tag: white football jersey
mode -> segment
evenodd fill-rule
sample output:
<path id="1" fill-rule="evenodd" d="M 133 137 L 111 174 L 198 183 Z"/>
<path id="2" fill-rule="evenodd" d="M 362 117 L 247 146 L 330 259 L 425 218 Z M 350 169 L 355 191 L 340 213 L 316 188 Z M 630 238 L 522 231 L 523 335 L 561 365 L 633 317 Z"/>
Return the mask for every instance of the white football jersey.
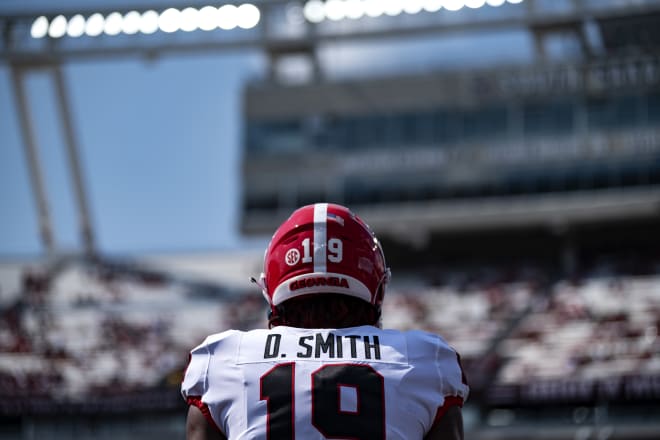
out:
<path id="1" fill-rule="evenodd" d="M 436 417 L 451 405 L 462 405 L 468 394 L 468 388 L 455 351 L 439 336 L 419 331 L 402 332 L 367 326 L 338 329 L 307 329 L 279 326 L 269 330 L 254 330 L 246 332 L 231 330 L 210 336 L 191 352 L 191 358 L 182 385 L 182 394 L 188 401 L 203 407 L 229 439 L 302 440 L 334 438 L 345 439 L 422 439 L 432 426 Z"/>

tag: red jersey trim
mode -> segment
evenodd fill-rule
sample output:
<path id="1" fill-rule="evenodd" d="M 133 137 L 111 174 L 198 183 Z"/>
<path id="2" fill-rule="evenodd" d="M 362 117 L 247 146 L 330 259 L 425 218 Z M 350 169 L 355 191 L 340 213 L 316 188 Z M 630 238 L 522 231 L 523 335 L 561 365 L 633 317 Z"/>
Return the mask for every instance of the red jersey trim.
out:
<path id="1" fill-rule="evenodd" d="M 456 396 L 446 396 L 443 405 L 438 408 L 433 424 L 434 427 L 442 418 L 446 413 L 450 407 L 455 406 L 463 407 L 463 398 Z"/>
<path id="2" fill-rule="evenodd" d="M 221 430 L 212 417 L 209 409 L 207 404 L 202 401 L 200 396 L 188 396 L 186 400 L 187 400 L 188 405 L 193 405 L 200 409 L 200 410 L 207 420 L 209 424 L 210 424 L 216 429 L 224 435 L 223 431 Z"/>

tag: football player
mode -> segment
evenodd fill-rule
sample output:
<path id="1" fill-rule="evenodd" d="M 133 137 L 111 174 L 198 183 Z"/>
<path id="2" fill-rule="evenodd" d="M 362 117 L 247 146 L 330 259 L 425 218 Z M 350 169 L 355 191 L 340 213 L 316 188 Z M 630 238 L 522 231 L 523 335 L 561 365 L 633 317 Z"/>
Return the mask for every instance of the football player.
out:
<path id="1" fill-rule="evenodd" d="M 380 243 L 367 225 L 347 208 L 336 204 L 318 203 L 298 209 L 276 230 L 266 251 L 261 279 L 256 281 L 269 304 L 269 328 L 244 332 L 231 330 L 209 336 L 193 352 L 182 385 L 182 393 L 189 406 L 186 431 L 188 440 L 201 440 L 214 438 L 279 440 L 340 439 L 378 440 L 383 439 L 463 439 L 461 408 L 469 392 L 457 354 L 441 337 L 421 331 L 382 330 L 380 324 L 381 304 L 390 275 Z"/>

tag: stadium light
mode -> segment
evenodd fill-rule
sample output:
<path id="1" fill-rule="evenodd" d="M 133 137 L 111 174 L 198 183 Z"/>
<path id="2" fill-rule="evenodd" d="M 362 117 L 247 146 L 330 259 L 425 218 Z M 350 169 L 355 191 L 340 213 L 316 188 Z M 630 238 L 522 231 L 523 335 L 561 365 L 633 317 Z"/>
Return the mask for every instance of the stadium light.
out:
<path id="1" fill-rule="evenodd" d="M 461 9 L 465 6 L 465 4 L 464 0 L 444 0 L 443 3 L 444 8 L 448 10 L 453 12 L 457 11 Z"/>
<path id="2" fill-rule="evenodd" d="M 103 32 L 105 21 L 104 17 L 99 13 L 95 13 L 88 18 L 85 25 L 85 33 L 87 36 L 94 37 L 99 36 Z"/>
<path id="3" fill-rule="evenodd" d="M 232 5 L 225 5 L 218 8 L 217 22 L 217 26 L 221 29 L 225 30 L 229 30 L 233 29 L 237 27 L 237 20 L 238 10 L 236 6 Z"/>
<path id="4" fill-rule="evenodd" d="M 67 20 L 65 16 L 59 15 L 50 21 L 46 16 L 40 16 L 33 21 L 30 31 L 32 38 L 39 39 L 48 36 L 52 38 L 60 38 L 66 35 L 75 38 L 85 35 L 95 37 L 102 34 L 113 36 L 121 34 L 132 35 L 139 33 L 152 34 L 156 32 L 173 33 L 178 31 L 191 32 L 198 30 L 211 31 L 216 29 L 231 30 L 236 28 L 251 29 L 257 26 L 261 19 L 261 12 L 258 7 L 250 3 L 245 3 L 238 5 L 226 4 L 219 7 L 207 6 L 200 8 L 188 7 L 182 10 L 175 8 L 169 8 L 161 12 L 150 10 L 140 13 L 134 10 L 125 13 L 113 12 L 104 17 L 101 13 L 94 13 L 85 19 L 80 13 Z M 384 15 L 397 16 L 404 13 L 413 15 L 422 12 L 436 12 L 442 9 L 449 11 L 457 11 L 463 8 L 478 9 L 485 6 L 498 7 L 506 3 L 519 4 L 525 0 L 324 0 L 307 0 L 301 9 L 303 18 L 310 23 L 320 23 L 326 20 L 337 21 L 346 19 L 356 20 L 365 17 L 376 18 Z"/>
<path id="5" fill-rule="evenodd" d="M 120 34 L 122 30 L 123 16 L 118 12 L 113 12 L 106 17 L 104 26 L 103 31 L 106 35 L 113 36 Z"/>
<path id="6" fill-rule="evenodd" d="M 385 11 L 383 3 L 379 0 L 364 0 L 365 6 L 365 14 L 370 17 L 375 18 L 384 15 Z"/>
<path id="7" fill-rule="evenodd" d="M 261 18 L 259 9 L 254 5 L 249 3 L 245 3 L 238 7 L 238 27 L 245 29 L 251 29 L 257 26 Z"/>
<path id="8" fill-rule="evenodd" d="M 139 28 L 140 32 L 147 35 L 155 33 L 159 28 L 159 14 L 153 10 L 149 10 L 142 13 Z"/>
<path id="9" fill-rule="evenodd" d="M 138 11 L 130 11 L 124 15 L 121 29 L 124 34 L 131 35 L 135 34 L 140 31 L 141 15 Z"/>
<path id="10" fill-rule="evenodd" d="M 384 6 L 384 11 L 386 15 L 391 16 L 396 16 L 400 15 L 403 11 L 405 1 L 397 0 L 383 0 Z"/>
<path id="11" fill-rule="evenodd" d="M 346 3 L 342 0 L 328 0 L 325 4 L 325 15 L 329 20 L 336 21 L 343 20 L 346 16 Z"/>
<path id="12" fill-rule="evenodd" d="M 105 16 L 99 13 L 94 13 L 85 19 L 81 14 L 77 14 L 69 19 L 63 15 L 59 15 L 51 20 L 44 16 L 37 17 L 32 23 L 30 30 L 31 38 L 38 39 L 47 37 L 56 38 L 67 36 L 75 38 L 85 35 L 91 37 L 96 37 L 102 34 L 110 36 L 115 36 L 120 34 L 133 35 L 139 32 L 143 34 L 153 34 L 159 30 L 165 33 L 171 33 L 179 31 L 190 32 L 198 30 L 211 31 L 218 28 L 228 30 L 236 28 L 251 29 L 257 26 L 261 19 L 261 13 L 257 6 L 250 3 L 244 3 L 239 5 L 225 5 L 218 8 L 211 6 L 205 6 L 200 9 L 189 7 L 182 10 L 174 8 L 169 8 L 159 13 L 154 10 L 149 10 L 142 13 L 134 10 L 125 13 L 113 12 Z M 323 8 L 323 3 L 319 1 L 318 5 Z"/>
<path id="13" fill-rule="evenodd" d="M 320 23 L 325 20 L 338 21 L 344 19 L 358 19 L 364 16 L 375 18 L 385 15 L 390 16 L 397 16 L 403 13 L 416 14 L 424 11 L 432 13 L 444 9 L 451 12 L 458 11 L 466 7 L 473 9 L 478 9 L 487 5 L 497 7 L 507 2 L 514 4 L 521 4 L 524 0 L 325 0 L 308 0 L 303 7 L 303 16 L 309 23 Z"/>
<path id="14" fill-rule="evenodd" d="M 205 6 L 199 10 L 199 29 L 206 31 L 210 31 L 215 29 L 218 25 L 218 9 L 212 6 Z"/>
<path id="15" fill-rule="evenodd" d="M 52 38 L 60 38 L 66 34 L 67 26 L 67 20 L 63 15 L 59 15 L 52 20 L 49 26 L 48 31 L 48 35 Z"/>
<path id="16" fill-rule="evenodd" d="M 312 23 L 318 23 L 322 22 L 325 18 L 325 10 L 323 2 L 320 0 L 310 0 L 304 5 L 303 10 L 303 15 L 305 19 Z"/>
<path id="17" fill-rule="evenodd" d="M 185 32 L 190 32 L 194 31 L 198 29 L 200 23 L 199 10 L 189 7 L 184 9 L 181 13 L 181 30 Z"/>
<path id="18" fill-rule="evenodd" d="M 168 8 L 159 15 L 158 26 L 161 31 L 165 33 L 173 33 L 179 30 L 180 26 L 180 19 L 181 13 L 178 9 L 174 8 Z"/>
<path id="19" fill-rule="evenodd" d="M 413 15 L 419 13 L 423 10 L 424 2 L 423 0 L 410 0 L 404 3 L 404 5 L 403 10 L 405 13 Z"/>
<path id="20" fill-rule="evenodd" d="M 80 37 L 84 35 L 85 29 L 85 20 L 83 16 L 79 14 L 77 14 L 68 21 L 67 28 L 67 35 L 72 38 L 76 38 Z"/>
<path id="21" fill-rule="evenodd" d="M 477 9 L 485 6 L 486 2 L 486 0 L 465 0 L 465 6 L 472 9 Z"/>
<path id="22" fill-rule="evenodd" d="M 346 17 L 350 19 L 356 20 L 361 18 L 366 14 L 364 2 L 361 0 L 346 0 Z"/>
<path id="23" fill-rule="evenodd" d="M 436 12 L 440 10 L 442 8 L 443 0 L 425 0 L 424 2 L 423 9 L 428 12 Z"/>
<path id="24" fill-rule="evenodd" d="M 38 39 L 43 38 L 47 36 L 48 32 L 49 25 L 48 20 L 45 16 L 41 16 L 35 19 L 31 27 L 31 34 L 32 38 Z"/>

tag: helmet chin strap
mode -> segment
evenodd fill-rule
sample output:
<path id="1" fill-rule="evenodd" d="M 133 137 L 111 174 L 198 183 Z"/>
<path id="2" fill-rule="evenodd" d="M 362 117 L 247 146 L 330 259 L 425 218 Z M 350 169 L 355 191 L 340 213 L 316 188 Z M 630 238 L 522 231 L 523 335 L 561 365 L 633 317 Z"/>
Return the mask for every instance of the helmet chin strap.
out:
<path id="1" fill-rule="evenodd" d="M 271 328 L 282 324 L 284 317 L 284 309 L 279 307 L 271 307 L 267 313 L 268 323 L 268 327 Z"/>

